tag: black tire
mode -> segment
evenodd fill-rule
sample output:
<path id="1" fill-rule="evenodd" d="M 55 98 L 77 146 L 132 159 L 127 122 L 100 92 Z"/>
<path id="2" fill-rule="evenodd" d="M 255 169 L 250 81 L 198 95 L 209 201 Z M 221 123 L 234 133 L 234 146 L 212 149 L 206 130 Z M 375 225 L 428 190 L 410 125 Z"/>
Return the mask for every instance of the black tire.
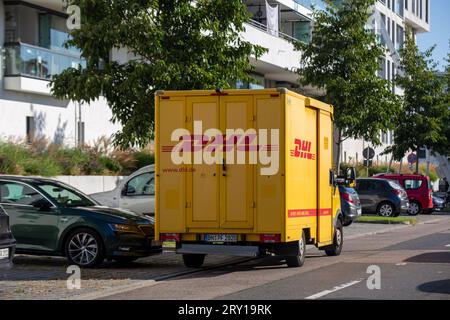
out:
<path id="1" fill-rule="evenodd" d="M 292 256 L 286 256 L 285 258 L 287 266 L 291 268 L 294 268 L 303 266 L 305 260 L 306 252 L 306 240 L 304 231 L 302 229 L 302 234 L 300 239 L 298 243 L 299 247 L 298 249 L 299 253 L 298 255 Z"/>
<path id="2" fill-rule="evenodd" d="M 120 264 L 130 264 L 140 258 L 138 257 L 121 256 L 119 257 L 114 257 L 113 260 Z"/>
<path id="3" fill-rule="evenodd" d="M 354 222 L 352 221 L 347 221 L 349 222 L 344 222 L 343 225 L 345 227 L 351 226 L 350 225 Z"/>
<path id="4" fill-rule="evenodd" d="M 340 219 L 338 219 L 337 224 L 335 228 L 335 231 L 333 239 L 333 243 L 332 245 L 325 248 L 325 252 L 327 256 L 339 256 L 341 253 L 343 246 L 344 239 L 343 234 L 343 228 L 342 223 Z"/>
<path id="5" fill-rule="evenodd" d="M 423 211 L 420 203 L 416 201 L 412 201 L 410 202 L 410 206 L 411 208 L 411 204 L 415 209 L 414 211 L 410 211 L 410 209 L 408 209 L 408 214 L 411 216 L 417 216 L 419 214 Z"/>
<path id="6" fill-rule="evenodd" d="M 80 228 L 71 232 L 67 238 L 65 245 L 65 254 L 70 263 L 86 268 L 91 268 L 100 265 L 103 261 L 105 256 L 104 253 L 104 246 L 103 241 L 96 231 L 88 228 Z M 96 249 L 93 248 L 95 244 Z"/>
<path id="7" fill-rule="evenodd" d="M 383 202 L 379 204 L 377 208 L 377 214 L 378 216 L 389 217 L 394 217 L 396 213 L 394 205 L 388 202 Z"/>
<path id="8" fill-rule="evenodd" d="M 186 267 L 193 268 L 198 268 L 202 267 L 206 255 L 204 254 L 183 254 L 183 260 Z"/>

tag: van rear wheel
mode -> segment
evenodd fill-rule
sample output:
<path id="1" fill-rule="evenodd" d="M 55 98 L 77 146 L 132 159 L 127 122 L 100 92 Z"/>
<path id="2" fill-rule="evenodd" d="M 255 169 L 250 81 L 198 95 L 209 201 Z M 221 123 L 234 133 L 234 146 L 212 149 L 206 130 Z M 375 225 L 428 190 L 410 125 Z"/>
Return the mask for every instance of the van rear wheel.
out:
<path id="1" fill-rule="evenodd" d="M 343 246 L 343 230 L 342 223 L 340 219 L 338 219 L 337 224 L 335 228 L 335 231 L 333 240 L 333 244 L 330 246 L 325 248 L 325 252 L 327 256 L 339 256 L 342 250 Z"/>
<path id="2" fill-rule="evenodd" d="M 286 256 L 285 259 L 288 266 L 289 267 L 299 267 L 303 266 L 305 260 L 306 250 L 306 243 L 305 234 L 303 230 L 302 233 L 300 240 L 298 242 L 298 254 L 294 256 Z"/>
<path id="3" fill-rule="evenodd" d="M 183 254 L 183 260 L 186 267 L 193 268 L 198 268 L 202 267 L 206 255 L 202 254 Z"/>

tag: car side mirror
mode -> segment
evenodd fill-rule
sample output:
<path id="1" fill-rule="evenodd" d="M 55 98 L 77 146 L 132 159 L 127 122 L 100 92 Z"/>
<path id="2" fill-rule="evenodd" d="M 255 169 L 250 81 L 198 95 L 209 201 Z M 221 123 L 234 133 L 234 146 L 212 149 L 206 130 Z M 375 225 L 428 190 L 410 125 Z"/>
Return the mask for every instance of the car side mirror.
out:
<path id="1" fill-rule="evenodd" d="M 132 194 L 135 194 L 136 193 L 136 189 L 132 186 L 126 185 L 122 190 L 122 195 L 124 196 Z"/>
<path id="2" fill-rule="evenodd" d="M 41 199 L 33 203 L 33 207 L 38 209 L 42 211 L 44 211 L 49 210 L 52 206 L 50 202 L 45 199 Z"/>

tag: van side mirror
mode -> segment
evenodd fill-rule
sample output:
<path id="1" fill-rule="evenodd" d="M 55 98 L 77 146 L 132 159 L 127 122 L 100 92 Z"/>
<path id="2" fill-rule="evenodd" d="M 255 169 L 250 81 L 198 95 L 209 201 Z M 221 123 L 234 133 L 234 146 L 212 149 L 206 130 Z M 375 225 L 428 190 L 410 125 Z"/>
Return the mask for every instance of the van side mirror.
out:
<path id="1" fill-rule="evenodd" d="M 335 176 L 333 170 L 329 170 L 329 182 L 331 186 L 335 186 L 336 185 L 336 181 Z"/>

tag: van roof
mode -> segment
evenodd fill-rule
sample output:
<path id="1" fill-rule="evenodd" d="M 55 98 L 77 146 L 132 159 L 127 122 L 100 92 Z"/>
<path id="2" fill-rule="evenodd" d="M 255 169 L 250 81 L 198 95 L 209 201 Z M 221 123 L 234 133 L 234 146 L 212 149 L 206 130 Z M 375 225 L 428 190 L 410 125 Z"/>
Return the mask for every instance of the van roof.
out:
<path id="1" fill-rule="evenodd" d="M 313 107 L 327 111 L 331 113 L 333 112 L 333 106 L 320 101 L 316 99 L 305 96 L 285 88 L 270 88 L 268 89 L 232 89 L 200 90 L 160 90 L 156 91 L 155 95 L 161 97 L 200 96 L 209 96 L 214 95 L 218 96 L 223 95 L 239 95 L 272 94 L 285 94 L 293 96 L 305 100 L 305 105 Z"/>

